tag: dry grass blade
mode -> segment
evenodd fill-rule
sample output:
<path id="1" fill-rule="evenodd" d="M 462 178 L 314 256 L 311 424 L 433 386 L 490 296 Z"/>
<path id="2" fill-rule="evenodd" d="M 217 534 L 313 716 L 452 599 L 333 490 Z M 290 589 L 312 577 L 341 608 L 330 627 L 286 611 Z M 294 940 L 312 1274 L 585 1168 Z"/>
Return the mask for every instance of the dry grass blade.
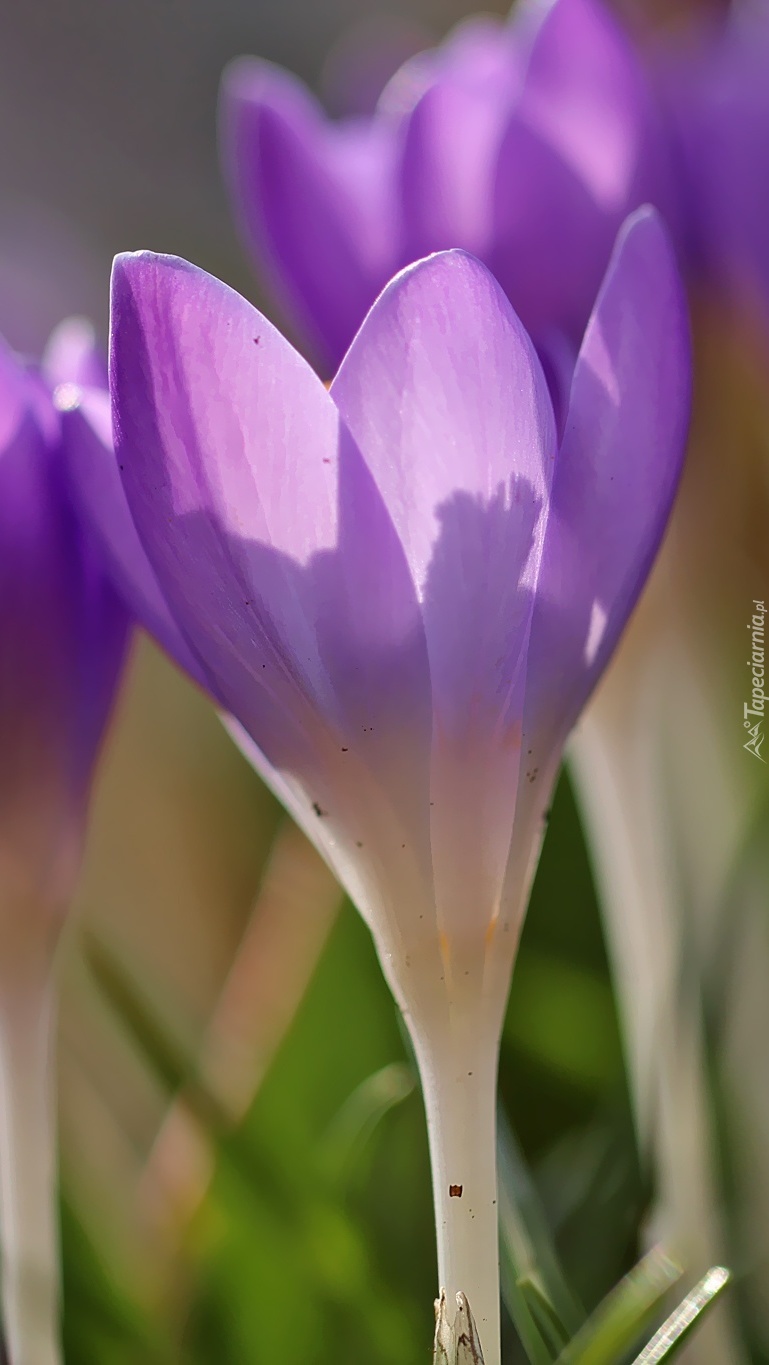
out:
<path id="1" fill-rule="evenodd" d="M 718 1266 L 712 1268 L 686 1297 L 679 1306 L 662 1325 L 649 1342 L 635 1359 L 632 1365 L 658 1365 L 671 1359 L 683 1345 L 685 1339 L 698 1323 L 702 1316 L 712 1305 L 730 1281 L 731 1275 L 727 1269 Z"/>

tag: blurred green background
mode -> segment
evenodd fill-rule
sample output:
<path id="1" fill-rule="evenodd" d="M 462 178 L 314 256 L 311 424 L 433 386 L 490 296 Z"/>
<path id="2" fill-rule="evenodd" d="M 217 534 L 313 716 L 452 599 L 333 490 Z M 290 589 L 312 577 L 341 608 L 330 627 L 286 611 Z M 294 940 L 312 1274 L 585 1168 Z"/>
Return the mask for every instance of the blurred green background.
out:
<path id="1" fill-rule="evenodd" d="M 144 640 L 138 642 L 98 781 L 83 882 L 59 963 L 62 986 L 60 1067 L 66 1355 L 70 1365 L 244 1365 L 414 1365 L 429 1358 L 436 1270 L 424 1113 L 402 1029 L 365 928 L 221 729 L 210 705 Z M 407 4 L 352 0 L 31 0 L 4 10 L 0 70 L 0 176 L 0 325 L 14 345 L 34 352 L 64 314 L 84 311 L 106 330 L 108 266 L 115 251 L 148 247 L 187 256 L 265 306 L 234 235 L 217 167 L 215 121 L 218 77 L 229 58 L 251 51 L 297 70 L 338 110 L 356 108 L 364 97 L 353 76 L 360 44 L 381 52 L 381 80 L 407 53 L 439 37 L 471 7 L 462 0 L 420 0 Z M 589 864 L 571 789 L 564 776 L 557 791 L 514 979 L 502 1046 L 500 1091 L 575 1294 L 589 1310 L 633 1262 L 646 1237 L 652 1192 L 636 1148 L 616 1010 Z M 510 1365 L 525 1357 L 507 1320 L 505 1350 Z"/>

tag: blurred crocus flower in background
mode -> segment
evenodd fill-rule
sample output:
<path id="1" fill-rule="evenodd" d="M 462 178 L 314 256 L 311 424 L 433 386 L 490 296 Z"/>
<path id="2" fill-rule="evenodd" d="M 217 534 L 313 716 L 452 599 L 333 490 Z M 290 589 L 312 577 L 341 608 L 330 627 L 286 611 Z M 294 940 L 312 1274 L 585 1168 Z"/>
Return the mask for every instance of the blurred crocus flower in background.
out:
<path id="1" fill-rule="evenodd" d="M 766 88 L 766 73 L 769 62 L 769 13 L 763 5 L 751 8 L 743 4 L 722 17 L 690 28 L 675 43 L 657 50 L 663 97 L 667 105 L 683 186 L 682 219 L 686 235 L 686 247 L 694 282 L 717 293 L 766 329 L 769 325 L 769 243 L 766 236 L 769 219 L 769 183 L 762 173 L 769 136 L 769 99 Z"/>
<path id="2" fill-rule="evenodd" d="M 395 271 L 432 251 L 461 246 L 482 259 L 496 276 L 534 340 L 564 377 L 565 385 L 618 230 L 627 213 L 649 200 L 666 209 L 674 203 L 661 124 L 643 70 L 627 36 L 601 0 L 537 0 L 516 7 L 507 23 L 487 15 L 465 21 L 437 48 L 409 60 L 389 82 L 372 117 L 332 121 L 295 77 L 264 62 L 244 57 L 227 69 L 222 86 L 221 137 L 223 163 L 243 234 L 259 271 L 301 343 L 326 377 L 333 373 L 375 297 Z"/>
<path id="3" fill-rule="evenodd" d="M 7 348 L 0 353 L 0 1030 L 0 1189 L 4 1324 L 13 1365 L 51 1365 L 58 1360 L 58 1292 L 51 1023 L 51 969 L 53 952 L 79 869 L 92 771 L 125 653 L 128 615 L 103 570 L 99 551 L 71 505 L 62 453 L 60 412 L 74 383 L 98 378 L 98 365 L 88 331 L 75 322 L 55 335 L 42 371 L 25 365 Z"/>
<path id="4" fill-rule="evenodd" d="M 145 254 L 118 258 L 114 271 L 111 376 L 116 454 L 102 400 L 86 390 L 68 418 L 72 480 L 135 613 L 234 719 L 255 765 L 321 851 L 371 927 L 385 973 L 411 1030 L 422 1077 L 431 1142 L 441 1282 L 450 1298 L 463 1290 L 477 1319 L 487 1365 L 500 1362 L 494 1121 L 497 1047 L 515 949 L 564 741 L 617 642 L 656 552 L 676 486 L 688 419 L 689 345 L 683 298 L 669 243 L 653 211 L 632 218 L 620 238 L 579 352 L 565 432 L 559 444 L 551 398 L 533 345 L 498 284 L 480 262 L 461 252 L 440 253 L 399 274 L 374 305 L 328 392 L 312 370 L 257 311 L 221 283 L 179 260 Z"/>
<path id="5" fill-rule="evenodd" d="M 690 455 L 670 533 L 642 606 L 589 714 L 575 755 L 608 915 L 640 1125 L 661 1170 L 659 1215 L 665 1230 L 693 1267 L 724 1254 L 744 1269 L 742 1296 L 747 1347 L 719 1340 L 715 1318 L 697 1343 L 704 1361 L 766 1350 L 769 1333 L 766 1310 L 769 1209 L 769 1115 L 764 1044 L 768 1031 L 769 934 L 766 916 L 766 848 L 769 835 L 767 752 L 745 750 L 749 726 L 767 727 L 762 715 L 748 717 L 754 682 L 752 663 L 765 667 L 765 634 L 753 638 L 754 616 L 769 596 L 769 23 L 761 5 L 738 7 L 652 48 L 677 162 L 683 254 L 690 283 L 695 339 L 695 404 Z"/>

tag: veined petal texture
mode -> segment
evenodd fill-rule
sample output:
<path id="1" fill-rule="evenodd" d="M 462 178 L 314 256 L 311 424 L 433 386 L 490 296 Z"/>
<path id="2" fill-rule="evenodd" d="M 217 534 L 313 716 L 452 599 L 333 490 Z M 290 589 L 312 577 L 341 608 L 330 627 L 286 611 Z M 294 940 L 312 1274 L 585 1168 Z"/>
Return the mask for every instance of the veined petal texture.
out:
<path id="1" fill-rule="evenodd" d="M 520 751 L 526 653 L 556 453 L 555 421 L 545 379 L 532 344 L 498 285 L 478 261 L 458 251 L 430 258 L 399 275 L 372 308 L 330 391 L 373 473 L 405 549 L 424 624 L 430 668 L 432 716 L 431 842 L 437 916 L 443 933 L 473 939 L 495 916 L 513 823 Z"/>
<path id="2" fill-rule="evenodd" d="M 117 261 L 113 289 L 113 391 L 117 456 L 135 524 L 173 614 L 216 685 L 216 695 L 241 722 L 274 767 L 301 785 L 306 805 L 316 811 L 319 841 L 338 867 L 338 841 L 363 851 L 356 862 L 405 864 L 404 877 L 426 878 L 428 849 L 418 827 L 426 821 L 430 727 L 428 672 L 423 628 L 405 556 L 374 480 L 331 398 L 308 366 L 256 310 L 212 278 L 173 259 L 138 256 Z"/>

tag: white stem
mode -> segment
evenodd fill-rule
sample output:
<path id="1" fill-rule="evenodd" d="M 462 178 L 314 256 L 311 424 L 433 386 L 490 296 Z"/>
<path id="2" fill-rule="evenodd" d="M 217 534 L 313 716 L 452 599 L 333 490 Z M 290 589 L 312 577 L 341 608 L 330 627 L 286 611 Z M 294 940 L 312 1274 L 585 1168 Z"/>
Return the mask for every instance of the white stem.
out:
<path id="1" fill-rule="evenodd" d="M 426 1109 L 432 1170 L 438 1249 L 439 1285 L 446 1290 L 449 1312 L 453 1315 L 457 1291 L 465 1293 L 476 1321 L 486 1365 L 500 1365 L 499 1255 L 496 1168 L 496 1094 L 497 1048 L 474 1017 L 458 1017 L 452 1012 L 451 1026 L 427 1040 L 415 1038 Z"/>
<path id="2" fill-rule="evenodd" d="M 56 1193 L 56 1131 L 53 1077 L 53 1031 L 54 1003 L 52 986 L 47 981 L 13 993 L 0 1004 L 0 1247 L 2 1254 L 2 1299 L 5 1336 L 10 1365 L 60 1365 L 59 1324 L 59 1250 Z"/>

